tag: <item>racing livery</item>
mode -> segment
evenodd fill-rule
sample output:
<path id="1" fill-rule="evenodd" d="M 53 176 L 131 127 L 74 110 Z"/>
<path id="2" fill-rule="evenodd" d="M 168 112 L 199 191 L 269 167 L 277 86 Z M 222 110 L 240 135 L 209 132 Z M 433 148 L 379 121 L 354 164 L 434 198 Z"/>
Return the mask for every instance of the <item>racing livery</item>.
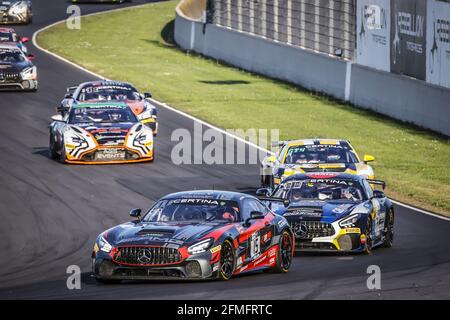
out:
<path id="1" fill-rule="evenodd" d="M 29 39 L 25 37 L 19 37 L 15 30 L 11 28 L 0 28 L 0 44 L 9 44 L 16 45 L 19 49 L 23 51 L 25 55 L 28 53 L 27 47 L 24 44 L 29 41 Z"/>
<path id="2" fill-rule="evenodd" d="M 37 69 L 31 61 L 35 57 L 31 55 L 26 56 L 15 44 L 4 44 L 0 43 L 0 90 L 17 90 L 36 91 L 38 88 L 38 84 Z"/>
<path id="3" fill-rule="evenodd" d="M 262 161 L 261 168 L 261 180 L 262 186 L 274 187 L 280 183 L 283 179 L 293 174 L 299 173 L 318 172 L 340 172 L 361 175 L 370 179 L 374 179 L 374 173 L 372 168 L 367 163 L 376 160 L 372 155 L 365 155 L 362 162 L 356 152 L 349 142 L 344 140 L 328 139 L 307 139 L 302 140 L 283 141 L 279 143 L 279 149 L 274 156 L 268 156 Z"/>
<path id="4" fill-rule="evenodd" d="M 32 11 L 32 2 L 29 0 L 0 0 L 0 24 L 25 24 L 32 23 L 33 14 Z"/>
<path id="5" fill-rule="evenodd" d="M 321 250 L 347 252 L 369 252 L 376 246 L 392 247 L 394 235 L 394 211 L 392 203 L 385 195 L 383 191 L 372 189 L 372 185 L 385 185 L 383 181 L 368 180 L 360 176 L 342 173 L 310 173 L 308 174 L 295 174 L 285 179 L 274 191 L 270 196 L 281 200 L 288 200 L 289 205 L 273 203 L 272 208 L 277 213 L 284 216 L 288 220 L 296 238 L 296 250 Z M 267 195 L 269 189 L 258 189 L 258 194 Z"/>
<path id="6" fill-rule="evenodd" d="M 58 159 L 63 163 L 94 164 L 104 164 L 152 161 L 154 157 L 153 132 L 139 121 L 126 103 L 112 102 L 110 103 L 82 103 L 73 105 L 64 116 L 58 114 L 52 117 L 53 121 L 50 126 L 49 154 L 52 159 Z"/>
<path id="7" fill-rule="evenodd" d="M 266 206 L 256 198 L 246 194 L 222 191 L 187 191 L 170 194 L 157 201 L 149 211 L 141 218 L 141 209 L 133 209 L 130 214 L 135 220 L 112 228 L 100 234 L 96 240 L 92 254 L 94 275 L 100 282 L 116 282 L 122 280 L 163 279 L 213 279 L 228 280 L 234 275 L 257 270 L 270 270 L 282 273 L 287 272 L 292 262 L 294 243 L 294 237 L 285 218 L 275 214 Z"/>
<path id="8" fill-rule="evenodd" d="M 83 83 L 77 86 L 71 87 L 67 89 L 67 93 L 61 103 L 57 110 L 63 114 L 74 104 L 80 103 L 93 102 L 118 101 L 127 103 L 138 118 L 144 124 L 150 127 L 156 136 L 158 128 L 157 117 L 157 112 L 156 108 L 149 99 L 152 95 L 149 93 L 139 93 L 135 87 L 128 83 L 116 81 L 103 80 L 101 81 L 96 81 Z"/>

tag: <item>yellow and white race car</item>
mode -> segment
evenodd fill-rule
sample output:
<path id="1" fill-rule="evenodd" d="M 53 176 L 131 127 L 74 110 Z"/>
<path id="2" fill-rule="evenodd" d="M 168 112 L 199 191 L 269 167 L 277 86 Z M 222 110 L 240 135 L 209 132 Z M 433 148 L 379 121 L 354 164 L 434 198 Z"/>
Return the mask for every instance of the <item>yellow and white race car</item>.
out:
<path id="1" fill-rule="evenodd" d="M 261 164 L 261 182 L 263 187 L 268 187 L 272 188 L 279 184 L 285 178 L 298 173 L 325 172 L 337 172 L 360 175 L 368 179 L 375 179 L 373 168 L 367 164 L 375 160 L 373 156 L 365 154 L 362 161 L 354 149 L 348 141 L 335 139 L 305 139 L 300 140 L 283 141 L 278 143 L 279 148 L 275 155 L 269 156 L 264 159 Z"/>

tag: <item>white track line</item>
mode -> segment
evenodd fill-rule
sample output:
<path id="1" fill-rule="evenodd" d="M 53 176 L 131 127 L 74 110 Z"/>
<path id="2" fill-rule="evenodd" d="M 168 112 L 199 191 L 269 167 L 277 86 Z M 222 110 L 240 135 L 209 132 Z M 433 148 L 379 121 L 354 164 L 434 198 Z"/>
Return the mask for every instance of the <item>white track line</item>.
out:
<path id="1" fill-rule="evenodd" d="M 274 153 L 253 143 L 232 134 L 224 130 L 204 121 L 157 100 L 150 99 L 155 103 L 171 111 L 190 119 L 230 137 L 242 142 L 259 150 L 273 155 Z M 37 30 L 33 35 L 32 40 L 33 45 L 38 49 L 68 64 L 93 76 L 100 79 L 108 80 L 108 79 L 77 64 L 43 48 L 37 43 L 37 38 L 38 34 L 46 30 L 66 21 L 66 19 L 64 19 Z M 395 200 L 390 200 L 395 204 L 411 210 L 420 213 L 447 221 L 450 221 L 450 217 L 446 217 L 438 214 L 421 209 L 399 202 Z M 144 4 L 136 6 L 113 9 L 100 12 L 84 15 L 81 17 L 86 17 L 100 15 L 108 13 L 147 6 L 149 4 Z"/>

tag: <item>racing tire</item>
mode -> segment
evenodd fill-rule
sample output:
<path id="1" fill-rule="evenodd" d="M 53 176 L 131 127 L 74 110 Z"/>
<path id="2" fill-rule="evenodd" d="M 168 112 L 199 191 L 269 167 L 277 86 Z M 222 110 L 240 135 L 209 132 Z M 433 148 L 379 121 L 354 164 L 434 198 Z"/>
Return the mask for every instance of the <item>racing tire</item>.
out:
<path id="1" fill-rule="evenodd" d="M 58 159 L 59 156 L 55 149 L 55 144 L 53 140 L 52 136 L 50 136 L 49 149 L 49 157 L 54 160 Z"/>
<path id="2" fill-rule="evenodd" d="M 365 230 L 366 238 L 366 242 L 364 250 L 364 253 L 369 254 L 372 252 L 372 245 L 373 247 L 372 238 L 372 219 L 370 215 L 367 217 L 366 224 L 366 232 Z"/>
<path id="3" fill-rule="evenodd" d="M 225 240 L 225 241 L 222 245 L 221 251 L 220 254 L 220 268 L 218 274 L 218 279 L 222 281 L 226 281 L 230 279 L 232 276 L 234 272 L 235 268 L 235 258 L 234 249 L 232 244 L 229 240 Z"/>
<path id="4" fill-rule="evenodd" d="M 394 214 L 392 209 L 389 209 L 386 216 L 385 228 L 385 232 L 383 244 L 383 247 L 387 248 L 391 248 L 393 246 L 394 236 Z"/>
<path id="5" fill-rule="evenodd" d="M 62 145 L 61 149 L 61 153 L 59 157 L 59 162 L 63 164 L 65 164 L 67 159 L 66 156 L 66 151 L 64 143 L 64 138 L 62 138 L 63 145 Z"/>
<path id="6" fill-rule="evenodd" d="M 293 246 L 292 235 L 286 230 L 284 230 L 281 235 L 279 245 L 278 243 L 278 248 L 276 260 L 276 263 L 272 270 L 275 273 L 287 273 L 292 263 L 293 255 Z"/>

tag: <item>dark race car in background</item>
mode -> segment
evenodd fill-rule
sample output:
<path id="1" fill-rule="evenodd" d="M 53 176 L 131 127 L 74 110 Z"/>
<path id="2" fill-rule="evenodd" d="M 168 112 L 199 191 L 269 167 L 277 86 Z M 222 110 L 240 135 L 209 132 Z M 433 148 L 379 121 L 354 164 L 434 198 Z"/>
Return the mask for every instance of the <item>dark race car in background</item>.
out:
<path id="1" fill-rule="evenodd" d="M 296 250 L 321 250 L 347 252 L 369 252 L 376 246 L 392 247 L 394 235 L 394 211 L 392 203 L 381 190 L 373 190 L 371 185 L 380 185 L 384 187 L 384 181 L 369 180 L 357 175 L 338 173 L 312 173 L 310 174 L 296 174 L 287 178 L 269 195 L 269 189 L 259 189 L 256 194 L 263 195 L 268 195 L 275 199 L 288 200 L 289 205 L 272 202 L 272 209 L 287 219 L 296 237 Z"/>
<path id="2" fill-rule="evenodd" d="M 292 262 L 294 239 L 286 219 L 275 214 L 256 198 L 245 194 L 221 191 L 188 191 L 168 195 L 157 201 L 149 211 L 141 217 L 141 209 L 133 209 L 129 215 L 138 219 L 112 228 L 100 234 L 95 243 L 92 255 L 93 261 L 93 272 L 98 281 L 109 282 L 124 280 L 161 279 L 215 279 L 228 280 L 234 275 L 257 270 L 270 270 L 282 273 L 287 272 Z"/>
<path id="3" fill-rule="evenodd" d="M 25 24 L 32 23 L 33 16 L 32 7 L 32 2 L 29 0 L 0 0 L 0 24 Z"/>
<path id="4" fill-rule="evenodd" d="M 26 56 L 15 44 L 0 44 L 0 90 L 15 90 L 36 91 L 38 88 L 38 82 L 37 69 L 31 61 L 35 57 L 31 55 Z"/>
<path id="5" fill-rule="evenodd" d="M 19 49 L 23 51 L 26 56 L 28 52 L 28 51 L 26 46 L 24 44 L 29 41 L 29 39 L 25 37 L 19 37 L 15 30 L 11 28 L 4 28 L 0 27 L 0 44 L 8 44 L 17 46 Z"/>
<path id="6" fill-rule="evenodd" d="M 52 117 L 53 121 L 50 126 L 49 154 L 52 159 L 58 159 L 63 163 L 92 164 L 105 164 L 153 161 L 154 155 L 153 135 L 152 130 L 139 122 L 127 104 L 115 102 L 109 103 L 96 103 L 74 104 L 64 116 L 58 114 Z"/>
<path id="7" fill-rule="evenodd" d="M 72 107 L 71 106 L 79 103 L 94 102 L 111 102 L 118 101 L 127 103 L 141 122 L 151 128 L 154 134 L 156 136 L 158 128 L 156 107 L 150 102 L 151 94 L 149 93 L 139 93 L 135 87 L 128 83 L 113 81 L 101 80 L 103 81 L 96 81 L 83 83 L 77 86 L 68 88 L 67 93 L 57 110 L 63 114 Z"/>

